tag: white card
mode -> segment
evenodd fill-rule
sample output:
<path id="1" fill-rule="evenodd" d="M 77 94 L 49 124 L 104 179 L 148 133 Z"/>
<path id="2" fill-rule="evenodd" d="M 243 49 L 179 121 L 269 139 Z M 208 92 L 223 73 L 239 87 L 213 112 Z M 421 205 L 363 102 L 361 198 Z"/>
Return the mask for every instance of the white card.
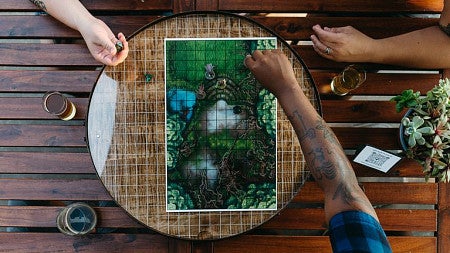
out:
<path id="1" fill-rule="evenodd" d="M 401 157 L 392 154 L 376 148 L 369 146 L 365 146 L 361 151 L 354 159 L 353 161 L 361 164 L 378 170 L 386 173 L 390 169 L 398 162 L 401 160 Z"/>

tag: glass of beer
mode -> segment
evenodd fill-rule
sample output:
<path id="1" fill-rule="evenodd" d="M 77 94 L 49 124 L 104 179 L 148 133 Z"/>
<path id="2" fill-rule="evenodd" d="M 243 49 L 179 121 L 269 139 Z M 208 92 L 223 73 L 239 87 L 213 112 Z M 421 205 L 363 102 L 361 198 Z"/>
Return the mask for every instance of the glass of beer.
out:
<path id="1" fill-rule="evenodd" d="M 333 78 L 331 84 L 331 90 L 337 95 L 343 96 L 347 94 L 361 85 L 366 79 L 366 72 L 361 66 L 355 65 L 349 65 L 338 75 Z"/>
<path id="2" fill-rule="evenodd" d="M 58 92 L 54 91 L 52 92 L 47 92 L 44 96 L 42 100 L 43 104 L 43 109 L 47 112 L 60 118 L 61 119 L 66 121 L 71 119 L 74 117 L 76 113 L 76 109 L 75 105 L 62 94 Z"/>
<path id="3" fill-rule="evenodd" d="M 84 235 L 89 233 L 93 231 L 97 223 L 97 216 L 93 208 L 87 204 L 82 202 L 78 202 L 70 205 L 66 207 L 58 214 L 57 219 L 57 226 L 59 230 L 63 233 L 67 235 Z"/>

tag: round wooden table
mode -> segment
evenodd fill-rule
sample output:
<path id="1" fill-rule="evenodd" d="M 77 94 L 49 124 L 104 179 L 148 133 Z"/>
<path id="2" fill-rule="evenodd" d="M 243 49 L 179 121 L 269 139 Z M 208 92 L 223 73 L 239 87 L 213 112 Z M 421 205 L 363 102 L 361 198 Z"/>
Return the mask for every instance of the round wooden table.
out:
<path id="1" fill-rule="evenodd" d="M 274 38 L 275 46 L 285 52 L 291 61 L 299 83 L 314 106 L 320 109 L 318 95 L 309 73 L 299 57 L 284 41 L 262 26 L 244 17 L 231 14 L 209 13 L 186 13 L 163 18 L 148 25 L 129 38 L 130 53 L 125 62 L 115 67 L 106 67 L 97 81 L 90 102 L 87 122 L 88 130 L 88 146 L 99 177 L 116 202 L 121 206 L 133 217 L 146 226 L 161 233 L 180 238 L 196 240 L 206 240 L 224 238 L 243 233 L 261 225 L 282 210 L 298 192 L 309 175 L 296 135 L 280 106 L 275 106 L 276 121 L 273 153 L 266 157 L 264 153 L 252 156 L 260 162 L 249 162 L 264 171 L 271 159 L 275 159 L 272 174 L 276 199 L 267 209 L 256 206 L 245 208 L 243 203 L 230 205 L 226 208 L 200 208 L 184 203 L 179 204 L 180 209 L 169 209 L 168 201 L 176 197 L 177 201 L 195 202 L 199 195 L 189 195 L 197 189 L 187 189 L 186 185 L 172 183 L 175 177 L 172 168 L 168 166 L 169 157 L 174 157 L 169 146 L 175 141 L 168 141 L 168 121 L 176 111 L 175 116 L 189 123 L 194 120 L 199 106 L 190 107 L 187 111 L 174 109 L 172 105 L 167 103 L 166 69 L 168 53 L 164 45 L 168 38 L 184 39 L 221 38 L 241 40 L 264 38 Z M 207 78 L 203 81 L 213 80 L 216 85 L 198 84 L 207 94 L 213 89 L 220 95 L 202 97 L 196 92 L 196 102 L 203 98 L 202 103 L 212 99 L 221 100 L 215 104 L 228 103 L 223 101 L 219 91 L 227 85 L 236 86 L 232 77 L 220 74 L 221 68 L 229 63 L 210 63 L 209 70 L 207 65 L 203 71 Z M 230 168 L 226 174 L 222 167 L 218 165 L 214 175 L 208 175 L 209 185 L 205 186 L 205 191 L 211 191 L 220 180 L 226 178 L 228 186 L 238 192 L 250 192 L 251 188 L 259 188 L 257 180 L 245 186 L 232 184 L 230 178 L 237 174 L 242 174 L 243 168 Z M 177 177 L 200 178 L 207 176 L 178 173 Z M 186 147 L 179 145 L 175 155 L 179 158 Z M 235 59 L 235 67 L 239 65 L 245 55 L 240 55 Z M 222 204 L 230 202 L 229 197 L 212 202 Z M 188 82 L 175 69 L 174 74 L 183 82 Z M 180 135 L 181 140 L 185 145 L 190 135 Z M 262 129 L 257 120 L 253 120 L 254 129 Z M 251 124 L 245 124 L 246 128 L 239 133 L 242 138 Z M 242 107 L 234 106 L 234 113 L 241 113 Z M 214 69 L 216 76 L 210 76 Z M 252 141 L 260 141 L 261 136 Z M 241 159 L 236 155 L 234 161 Z M 218 164 L 217 159 L 211 162 Z M 178 53 L 178 49 L 170 52 Z"/>

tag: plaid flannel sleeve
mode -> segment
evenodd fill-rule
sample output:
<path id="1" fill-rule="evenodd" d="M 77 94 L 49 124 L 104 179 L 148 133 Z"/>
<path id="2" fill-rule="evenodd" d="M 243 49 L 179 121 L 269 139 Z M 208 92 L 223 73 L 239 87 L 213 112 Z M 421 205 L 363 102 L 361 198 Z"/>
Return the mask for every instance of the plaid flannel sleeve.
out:
<path id="1" fill-rule="evenodd" d="M 330 239 L 332 246 L 334 252 L 374 252 L 379 253 L 388 252 L 392 252 L 392 251 L 386 236 L 379 222 L 369 214 L 359 211 L 347 211 L 345 212 L 339 213 L 332 217 L 329 228 L 330 234 Z"/>

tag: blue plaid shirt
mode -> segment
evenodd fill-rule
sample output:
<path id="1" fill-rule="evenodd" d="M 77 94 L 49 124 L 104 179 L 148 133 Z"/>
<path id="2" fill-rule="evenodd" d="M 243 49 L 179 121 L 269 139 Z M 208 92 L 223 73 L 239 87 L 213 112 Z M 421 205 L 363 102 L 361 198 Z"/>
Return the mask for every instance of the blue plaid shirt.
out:
<path id="1" fill-rule="evenodd" d="M 372 252 L 377 253 L 392 252 L 386 236 L 379 222 L 370 215 L 364 212 L 358 211 L 346 211 L 337 214 L 331 218 L 329 228 L 331 245 L 332 243 L 333 252 Z"/>

